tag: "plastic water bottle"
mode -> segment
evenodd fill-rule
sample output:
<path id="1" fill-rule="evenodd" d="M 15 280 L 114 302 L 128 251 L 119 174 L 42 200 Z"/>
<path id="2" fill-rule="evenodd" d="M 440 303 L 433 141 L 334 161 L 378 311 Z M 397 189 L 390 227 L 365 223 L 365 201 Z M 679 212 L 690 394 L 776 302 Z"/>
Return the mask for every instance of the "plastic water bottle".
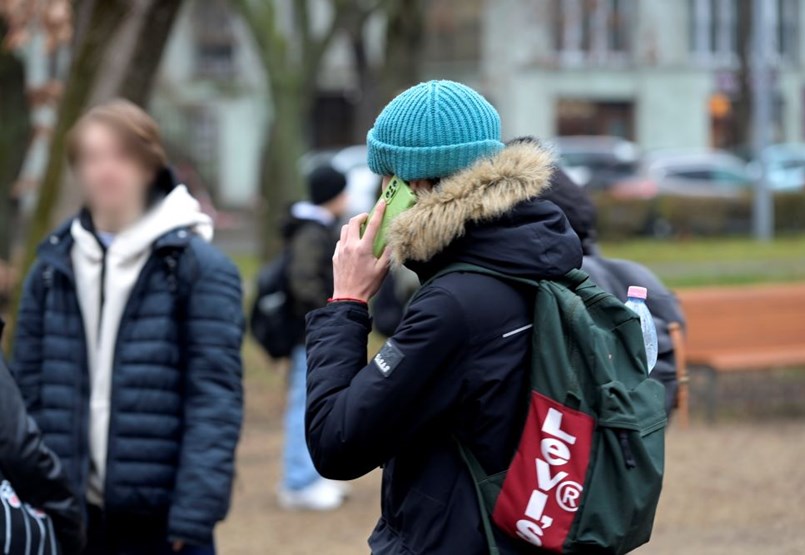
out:
<path id="1" fill-rule="evenodd" d="M 635 286 L 630 286 L 628 290 L 626 306 L 636 313 L 640 319 L 648 366 L 648 372 L 650 374 L 657 362 L 658 354 L 658 342 L 656 329 L 653 318 L 645 302 L 647 297 L 648 292 L 646 288 Z"/>

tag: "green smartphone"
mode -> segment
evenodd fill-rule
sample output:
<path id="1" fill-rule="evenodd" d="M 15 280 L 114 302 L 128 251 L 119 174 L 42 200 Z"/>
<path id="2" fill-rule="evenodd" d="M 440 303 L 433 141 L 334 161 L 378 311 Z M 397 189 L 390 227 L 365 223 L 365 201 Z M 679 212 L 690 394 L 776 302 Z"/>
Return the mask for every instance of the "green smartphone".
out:
<path id="1" fill-rule="evenodd" d="M 394 175 L 389 183 L 383 192 L 380 198 L 386 203 L 386 208 L 381 225 L 373 245 L 373 252 L 376 258 L 380 258 L 387 244 L 386 235 L 389 227 L 391 223 L 398 215 L 414 206 L 417 200 L 416 195 L 406 182 Z M 367 223 L 373 218 L 374 211 L 374 207 L 368 216 Z M 361 231 L 361 236 L 365 232 L 366 224 L 363 224 Z"/>

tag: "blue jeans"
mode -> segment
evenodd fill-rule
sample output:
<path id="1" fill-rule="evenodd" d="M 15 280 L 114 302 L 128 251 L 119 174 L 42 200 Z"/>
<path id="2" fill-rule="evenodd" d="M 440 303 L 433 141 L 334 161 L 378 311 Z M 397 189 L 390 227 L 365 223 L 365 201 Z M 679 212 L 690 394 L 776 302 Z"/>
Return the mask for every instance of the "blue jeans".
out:
<path id="1" fill-rule="evenodd" d="M 306 443 L 305 434 L 306 389 L 307 366 L 305 346 L 297 346 L 292 353 L 288 392 L 284 426 L 284 442 L 283 461 L 284 469 L 282 486 L 289 490 L 300 490 L 316 482 L 320 477 L 314 466 Z"/>

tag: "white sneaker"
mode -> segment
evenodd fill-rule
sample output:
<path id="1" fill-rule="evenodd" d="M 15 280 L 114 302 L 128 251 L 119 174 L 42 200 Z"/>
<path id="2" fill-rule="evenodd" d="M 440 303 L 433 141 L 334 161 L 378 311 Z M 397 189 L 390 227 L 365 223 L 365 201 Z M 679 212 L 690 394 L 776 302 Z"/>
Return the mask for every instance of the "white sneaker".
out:
<path id="1" fill-rule="evenodd" d="M 348 482 L 332 480 L 328 479 L 322 479 L 339 491 L 344 499 L 349 498 L 352 492 L 352 486 Z"/>
<path id="2" fill-rule="evenodd" d="M 320 479 L 309 486 L 300 490 L 290 490 L 285 488 L 281 488 L 278 493 L 278 503 L 282 509 L 289 510 L 330 511 L 337 509 L 344 503 L 344 493 L 342 488 L 325 479 Z"/>

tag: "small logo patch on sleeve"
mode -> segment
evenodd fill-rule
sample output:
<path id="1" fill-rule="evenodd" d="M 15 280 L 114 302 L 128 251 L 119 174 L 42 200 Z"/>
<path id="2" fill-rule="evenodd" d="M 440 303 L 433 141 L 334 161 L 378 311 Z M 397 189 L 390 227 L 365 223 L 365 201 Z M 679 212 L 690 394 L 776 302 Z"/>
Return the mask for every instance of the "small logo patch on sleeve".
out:
<path id="1" fill-rule="evenodd" d="M 374 357 L 373 362 L 383 376 L 388 378 L 404 358 L 404 355 L 389 338 L 385 343 L 379 352 Z"/>

